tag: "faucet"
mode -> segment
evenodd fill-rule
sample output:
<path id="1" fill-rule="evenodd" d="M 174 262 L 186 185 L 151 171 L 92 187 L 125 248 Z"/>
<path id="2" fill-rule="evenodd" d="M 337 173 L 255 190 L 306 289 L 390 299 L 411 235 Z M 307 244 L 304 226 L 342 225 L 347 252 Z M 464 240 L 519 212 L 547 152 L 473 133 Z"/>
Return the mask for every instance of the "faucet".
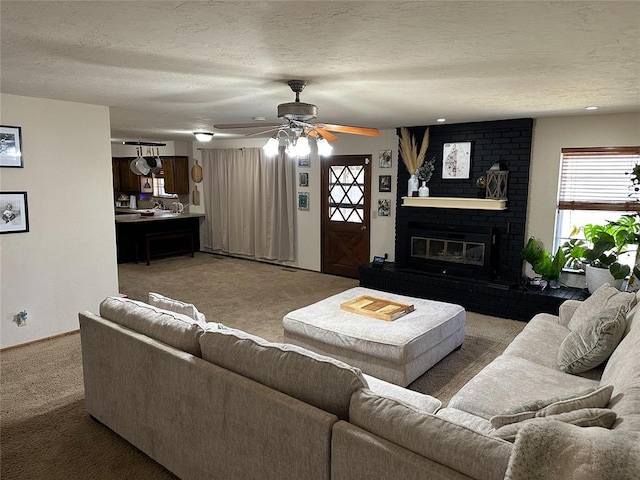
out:
<path id="1" fill-rule="evenodd" d="M 183 213 L 184 209 L 184 205 L 182 203 L 178 202 L 174 202 L 170 205 L 172 205 L 172 212 L 178 214 Z"/>

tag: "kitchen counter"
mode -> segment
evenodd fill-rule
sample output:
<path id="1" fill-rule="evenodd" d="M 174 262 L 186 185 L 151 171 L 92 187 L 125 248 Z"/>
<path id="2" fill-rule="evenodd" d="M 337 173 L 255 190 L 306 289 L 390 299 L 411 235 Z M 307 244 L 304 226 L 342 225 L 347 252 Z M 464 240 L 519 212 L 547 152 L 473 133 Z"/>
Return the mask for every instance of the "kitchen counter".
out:
<path id="1" fill-rule="evenodd" d="M 168 234 L 166 242 L 153 241 L 154 256 L 164 253 L 169 254 L 176 251 L 183 251 L 187 248 L 184 244 L 189 243 L 189 251 L 192 237 L 193 241 L 193 250 L 198 251 L 200 247 L 200 225 L 204 220 L 205 215 L 201 213 L 174 213 L 164 210 L 154 210 L 154 216 L 141 216 L 139 212 L 147 210 L 138 210 L 137 213 L 130 213 L 122 214 L 120 210 L 115 217 L 116 236 L 118 263 L 123 263 L 141 260 L 145 258 L 148 247 L 148 239 L 152 236 L 157 237 L 158 234 Z M 186 232 L 192 232 L 191 238 L 179 238 L 173 234 L 182 234 Z"/>
<path id="2" fill-rule="evenodd" d="M 155 211 L 154 216 L 143 216 L 139 213 L 119 214 L 115 216 L 115 223 L 131 223 L 150 222 L 168 220 L 175 220 L 191 218 L 198 218 L 206 216 L 202 213 L 172 213 L 168 211 Z"/>

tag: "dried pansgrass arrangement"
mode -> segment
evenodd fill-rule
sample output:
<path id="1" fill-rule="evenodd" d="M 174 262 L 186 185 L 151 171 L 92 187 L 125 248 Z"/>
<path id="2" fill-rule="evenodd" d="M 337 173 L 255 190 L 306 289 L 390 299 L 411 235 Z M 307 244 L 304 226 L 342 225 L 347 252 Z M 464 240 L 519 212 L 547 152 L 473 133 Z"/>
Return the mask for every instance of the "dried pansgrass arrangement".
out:
<path id="1" fill-rule="evenodd" d="M 426 128 L 419 152 L 418 150 L 415 138 L 410 135 L 408 129 L 405 127 L 401 127 L 400 134 L 400 140 L 399 149 L 405 165 L 410 174 L 415 175 L 419 167 L 423 164 L 429 142 L 429 128 Z"/>

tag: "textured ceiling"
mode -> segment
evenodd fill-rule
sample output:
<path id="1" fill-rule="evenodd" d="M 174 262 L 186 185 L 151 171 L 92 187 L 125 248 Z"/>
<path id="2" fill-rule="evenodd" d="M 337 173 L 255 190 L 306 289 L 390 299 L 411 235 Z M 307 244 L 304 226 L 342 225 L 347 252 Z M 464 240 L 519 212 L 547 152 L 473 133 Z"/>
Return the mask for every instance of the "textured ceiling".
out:
<path id="1" fill-rule="evenodd" d="M 381 128 L 431 124 L 440 116 L 452 123 L 510 118 L 585 114 L 585 105 L 601 106 L 595 114 L 640 111 L 640 2 L 606 1 L 465 1 L 244 1 L 204 2 L 186 1 L 1 1 L 1 92 L 110 106 L 112 137 L 154 140 L 193 140 L 193 130 L 213 131 L 213 123 L 250 122 L 256 115 L 276 122 L 276 106 L 295 98 L 285 82 L 290 79 L 309 80 L 300 100 L 318 105 L 320 121 Z"/>

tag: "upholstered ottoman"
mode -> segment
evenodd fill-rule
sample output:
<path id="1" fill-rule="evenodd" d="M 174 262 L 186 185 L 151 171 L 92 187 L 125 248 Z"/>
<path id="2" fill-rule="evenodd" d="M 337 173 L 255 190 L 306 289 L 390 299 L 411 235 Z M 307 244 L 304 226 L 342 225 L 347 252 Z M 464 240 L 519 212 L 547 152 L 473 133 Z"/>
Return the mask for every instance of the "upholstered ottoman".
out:
<path id="1" fill-rule="evenodd" d="M 356 287 L 285 315 L 283 322 L 285 341 L 340 360 L 359 368 L 365 373 L 398 385 L 406 386 L 451 352 L 462 345 L 464 339 L 466 314 L 464 308 L 458 305 L 398 295 L 360 287 Z M 340 304 L 364 295 L 368 295 L 415 305 L 415 310 L 393 321 L 387 321 L 341 310 Z"/>

